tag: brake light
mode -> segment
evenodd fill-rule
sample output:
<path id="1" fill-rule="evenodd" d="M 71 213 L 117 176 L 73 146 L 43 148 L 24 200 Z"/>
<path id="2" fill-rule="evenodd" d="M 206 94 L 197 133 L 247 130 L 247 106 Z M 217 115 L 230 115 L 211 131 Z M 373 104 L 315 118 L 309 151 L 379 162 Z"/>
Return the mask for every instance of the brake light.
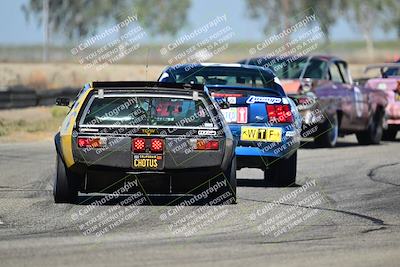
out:
<path id="1" fill-rule="evenodd" d="M 269 121 L 269 122 L 282 123 L 289 123 L 293 122 L 293 117 L 289 105 L 267 105 L 267 110 Z"/>
<path id="2" fill-rule="evenodd" d="M 218 150 L 219 148 L 219 141 L 217 140 L 213 140 L 200 139 L 196 140 L 195 148 L 193 149 L 198 150 Z"/>
<path id="3" fill-rule="evenodd" d="M 161 139 L 153 138 L 155 139 L 151 139 L 151 143 L 150 148 L 151 152 L 162 152 L 163 150 L 163 141 Z"/>
<path id="4" fill-rule="evenodd" d="M 220 98 L 225 97 L 240 97 L 244 96 L 242 94 L 228 93 L 213 93 L 215 92 L 211 93 L 212 97 L 222 97 Z"/>
<path id="5" fill-rule="evenodd" d="M 106 142 L 107 141 L 103 138 L 93 137 L 86 138 L 88 137 L 78 137 L 78 147 L 83 148 L 96 148 L 103 147 L 103 146 Z"/>
<path id="6" fill-rule="evenodd" d="M 134 138 L 132 141 L 132 148 L 133 152 L 144 152 L 145 150 L 145 139 L 143 138 Z"/>

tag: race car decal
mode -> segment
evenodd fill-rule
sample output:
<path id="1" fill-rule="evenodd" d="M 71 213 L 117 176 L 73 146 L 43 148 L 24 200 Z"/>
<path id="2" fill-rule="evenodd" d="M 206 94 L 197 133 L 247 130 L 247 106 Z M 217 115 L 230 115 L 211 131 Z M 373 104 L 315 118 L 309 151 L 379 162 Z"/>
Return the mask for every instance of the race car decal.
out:
<path id="1" fill-rule="evenodd" d="M 232 104 L 236 104 L 236 97 L 227 97 L 227 99 L 228 103 Z"/>
<path id="2" fill-rule="evenodd" d="M 361 117 L 363 112 L 363 96 L 359 88 L 358 87 L 354 87 L 355 104 L 357 117 Z"/>
<path id="3" fill-rule="evenodd" d="M 246 101 L 247 104 L 252 104 L 257 102 L 259 103 L 263 103 L 272 104 L 281 103 L 282 99 L 281 98 L 271 97 L 264 97 L 251 95 Z"/>
<path id="4" fill-rule="evenodd" d="M 157 133 L 157 129 L 149 128 L 145 129 L 140 129 L 142 133 L 147 134 L 145 135 L 150 136 L 152 134 L 153 134 Z"/>
<path id="5" fill-rule="evenodd" d="M 211 134 L 211 136 L 216 135 L 216 131 L 212 130 L 199 130 L 198 133 L 198 135 L 204 135 L 202 136 L 206 135 L 210 136 Z"/>

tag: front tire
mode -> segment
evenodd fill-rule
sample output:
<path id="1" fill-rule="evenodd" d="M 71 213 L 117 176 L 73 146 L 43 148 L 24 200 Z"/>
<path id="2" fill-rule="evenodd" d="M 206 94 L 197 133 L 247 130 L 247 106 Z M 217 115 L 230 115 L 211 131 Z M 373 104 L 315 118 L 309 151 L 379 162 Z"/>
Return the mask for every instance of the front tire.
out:
<path id="1" fill-rule="evenodd" d="M 273 185 L 284 186 L 290 186 L 295 184 L 297 171 L 297 151 L 292 155 L 286 159 L 281 158 L 272 163 L 268 167 L 268 169 L 264 170 L 264 179 L 267 185 L 269 184 Z"/>
<path id="2" fill-rule="evenodd" d="M 356 136 L 359 144 L 364 145 L 379 144 L 382 138 L 383 132 L 383 117 L 384 113 L 379 110 L 378 109 L 374 115 L 375 116 L 371 116 L 368 126 L 367 130 L 360 132 L 356 133 Z"/>
<path id="3" fill-rule="evenodd" d="M 56 173 L 54 181 L 53 190 L 53 194 L 55 203 L 72 203 L 76 200 L 77 194 L 77 190 L 73 183 L 72 178 L 70 173 L 66 167 L 60 156 L 57 153 L 56 168 Z"/>
<path id="4" fill-rule="evenodd" d="M 394 141 L 396 138 L 397 133 L 397 129 L 391 128 L 389 127 L 388 129 L 383 131 L 382 140 L 389 141 Z"/>
<path id="5" fill-rule="evenodd" d="M 338 117 L 336 113 L 330 120 L 326 120 L 321 126 L 322 126 L 322 131 L 323 133 L 314 139 L 316 146 L 321 147 L 328 148 L 332 148 L 336 146 L 337 142 L 339 128 Z"/>

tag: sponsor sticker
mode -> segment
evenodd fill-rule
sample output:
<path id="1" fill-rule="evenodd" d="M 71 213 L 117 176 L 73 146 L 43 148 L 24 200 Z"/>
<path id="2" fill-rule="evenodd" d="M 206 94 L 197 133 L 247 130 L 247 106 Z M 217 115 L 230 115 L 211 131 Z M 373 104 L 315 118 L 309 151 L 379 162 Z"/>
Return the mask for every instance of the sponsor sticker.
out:
<path id="1" fill-rule="evenodd" d="M 232 104 L 236 104 L 236 97 L 227 97 L 227 99 L 228 103 Z"/>
<path id="2" fill-rule="evenodd" d="M 212 130 L 199 130 L 198 133 L 198 135 L 203 135 L 212 136 L 216 135 L 216 131 Z"/>
<path id="3" fill-rule="evenodd" d="M 281 98 L 273 97 L 267 97 L 257 96 L 251 95 L 246 101 L 247 104 L 259 103 L 263 103 L 272 104 L 281 103 L 282 101 L 282 99 Z"/>

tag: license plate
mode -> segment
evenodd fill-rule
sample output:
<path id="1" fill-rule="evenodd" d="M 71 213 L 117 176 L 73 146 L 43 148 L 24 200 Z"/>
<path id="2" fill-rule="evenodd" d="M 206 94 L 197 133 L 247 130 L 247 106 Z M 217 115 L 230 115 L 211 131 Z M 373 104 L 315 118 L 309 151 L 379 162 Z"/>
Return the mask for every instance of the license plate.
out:
<path id="1" fill-rule="evenodd" d="M 281 142 L 282 130 L 279 128 L 254 127 L 253 127 L 241 127 L 241 140 L 246 141 L 256 141 L 275 142 Z"/>
<path id="2" fill-rule="evenodd" d="M 163 167 L 163 155 L 149 154 L 135 154 L 133 157 L 133 168 L 136 169 L 162 169 Z"/>

